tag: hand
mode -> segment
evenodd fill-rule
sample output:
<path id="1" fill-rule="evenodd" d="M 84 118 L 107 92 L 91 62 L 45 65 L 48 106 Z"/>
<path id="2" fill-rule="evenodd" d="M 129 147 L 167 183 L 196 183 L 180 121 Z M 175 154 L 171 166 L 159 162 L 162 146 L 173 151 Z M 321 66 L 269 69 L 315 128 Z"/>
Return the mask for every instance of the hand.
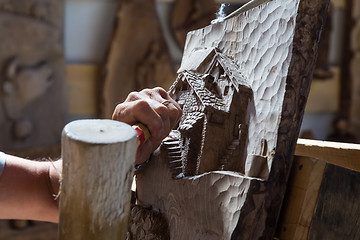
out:
<path id="1" fill-rule="evenodd" d="M 174 101 L 164 89 L 158 87 L 151 89 L 145 89 L 139 92 L 133 92 L 129 94 L 126 100 L 122 103 L 117 105 L 114 111 L 112 118 L 113 120 L 117 120 L 132 125 L 140 122 L 148 127 L 151 137 L 138 148 L 135 164 L 139 164 L 148 159 L 151 153 L 159 146 L 161 142 L 177 124 L 182 114 L 182 110 L 176 101 Z M 166 100 L 170 101 L 170 103 L 166 105 L 162 104 Z"/>

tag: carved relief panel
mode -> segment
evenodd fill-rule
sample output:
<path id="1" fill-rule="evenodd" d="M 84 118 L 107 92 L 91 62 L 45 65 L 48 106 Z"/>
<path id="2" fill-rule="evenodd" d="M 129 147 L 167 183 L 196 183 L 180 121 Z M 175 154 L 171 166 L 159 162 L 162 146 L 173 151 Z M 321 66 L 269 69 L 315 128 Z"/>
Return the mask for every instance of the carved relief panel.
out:
<path id="1" fill-rule="evenodd" d="M 152 157 L 150 163 L 137 174 L 138 203 L 163 214 L 169 225 L 170 239 L 272 239 L 285 190 L 288 176 L 305 106 L 317 54 L 318 41 L 329 1 L 325 0 L 307 1 L 272 0 L 263 2 L 258 6 L 237 14 L 223 22 L 218 22 L 201 29 L 188 33 L 183 57 L 178 77 L 169 91 L 183 108 L 183 116 L 176 130 L 172 131 Z"/>
<path id="2" fill-rule="evenodd" d="M 0 127 L 1 131 L 0 144 L 0 150 L 15 150 L 34 147 L 46 146 L 60 142 L 60 134 L 65 122 L 66 112 L 65 89 L 65 73 L 62 43 L 63 13 L 63 1 L 41 0 L 20 0 L 16 1 L 0 0 L 0 90 Z"/>

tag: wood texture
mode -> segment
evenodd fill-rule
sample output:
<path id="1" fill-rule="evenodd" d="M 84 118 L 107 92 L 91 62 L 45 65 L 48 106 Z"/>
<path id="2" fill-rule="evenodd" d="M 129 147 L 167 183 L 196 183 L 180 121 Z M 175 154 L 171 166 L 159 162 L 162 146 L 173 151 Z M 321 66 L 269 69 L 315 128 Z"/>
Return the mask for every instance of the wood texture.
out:
<path id="1" fill-rule="evenodd" d="M 1 88 L 0 95 L 0 130 L 1 134 L 0 145 L 2 150 L 11 151 L 36 147 L 42 147 L 60 143 L 59 137 L 67 116 L 67 105 L 65 92 L 65 71 L 62 42 L 63 38 L 63 1 L 41 0 L 24 0 L 14 1 L 0 0 L 0 27 L 1 31 L 0 38 L 0 84 Z"/>
<path id="2" fill-rule="evenodd" d="M 189 33 L 178 78 L 171 90 L 180 104 L 187 108 L 178 128 L 180 135 L 175 131 L 164 142 L 159 151 L 155 154 L 148 168 L 138 175 L 138 192 L 139 202 L 163 213 L 169 223 L 171 239 L 272 239 L 285 190 L 288 177 L 312 76 L 322 24 L 327 12 L 328 1 L 292 1 L 274 0 L 222 22 Z M 227 129 L 223 127 L 223 132 L 212 131 L 209 111 L 215 112 L 213 121 L 222 126 L 223 122 L 220 114 L 226 94 L 226 85 L 236 89 L 239 79 L 243 79 L 252 92 L 247 105 L 243 104 L 240 112 L 246 116 L 241 124 L 247 125 L 246 146 L 235 153 L 246 156 L 237 162 L 242 168 L 229 169 L 230 171 L 214 171 L 213 167 L 201 170 L 201 162 L 211 161 L 221 150 L 223 142 L 227 143 Z M 266 162 L 267 173 L 259 178 L 250 178 L 245 166 L 257 166 L 256 159 Z M 204 151 L 207 140 L 221 143 L 212 145 L 216 150 L 214 156 Z M 233 69 L 237 71 L 230 71 L 241 76 L 229 75 L 225 69 Z M 185 159 L 178 155 L 184 150 L 187 155 Z M 234 109 L 226 116 L 231 119 Z M 234 120 L 234 131 L 238 128 Z M 227 85 L 229 80 L 236 84 Z M 189 161 L 191 171 L 187 172 Z M 212 57 L 218 53 L 219 58 Z M 207 109 L 208 101 L 212 102 Z M 173 174 L 176 168 L 178 175 Z M 195 76 L 187 78 L 187 74 Z M 187 99 L 182 104 L 181 99 Z M 189 91 L 190 86 L 194 91 Z"/>
<path id="3" fill-rule="evenodd" d="M 277 218 L 286 187 L 286 182 L 292 162 L 292 155 L 294 151 L 301 124 L 315 63 L 322 26 L 325 21 L 329 2 L 328 0 L 311 1 L 305 0 L 299 6 L 292 53 L 293 54 L 286 83 L 286 91 L 278 133 L 277 150 L 274 157 L 275 159 L 269 179 L 270 182 L 274 181 L 275 183 L 268 185 L 265 201 L 271 203 L 264 208 L 267 209 L 268 217 L 266 221 L 267 225 L 267 233 L 274 233 L 276 226 Z"/>
<path id="4" fill-rule="evenodd" d="M 137 176 L 137 186 L 139 197 L 139 204 L 147 206 L 150 202 L 153 209 L 162 211 L 169 224 L 170 234 L 170 239 L 231 239 L 232 229 L 236 226 L 239 214 L 239 210 L 244 203 L 241 197 L 246 195 L 251 183 L 250 179 L 242 177 L 239 173 L 227 172 L 213 172 L 177 180 L 172 180 L 172 173 L 168 165 L 166 158 L 158 158 L 154 156 L 153 162 L 139 174 Z M 144 183 L 152 179 L 158 183 L 157 190 L 149 184 Z"/>
<path id="5" fill-rule="evenodd" d="M 295 157 L 291 172 L 283 207 L 282 207 L 276 236 L 284 240 L 298 240 L 307 239 L 308 233 L 315 210 L 318 199 L 318 194 L 323 178 L 326 165 L 324 161 L 306 157 Z"/>
<path id="6" fill-rule="evenodd" d="M 319 239 L 327 239 L 331 240 L 336 239 L 360 239 L 360 224 L 359 220 L 360 212 L 360 206 L 359 202 L 360 192 L 360 185 L 358 184 L 360 180 L 360 173 L 348 170 L 343 168 L 328 164 L 326 168 L 323 181 L 320 190 L 315 214 L 311 224 L 308 239 L 312 240 Z"/>
<path id="7" fill-rule="evenodd" d="M 108 53 L 105 68 L 103 72 L 103 83 L 101 109 L 101 116 L 107 118 L 111 117 L 113 110 L 117 104 L 125 100 L 126 96 L 132 91 L 150 87 L 160 86 L 165 88 L 169 87 L 174 78 L 174 73 L 170 56 L 169 56 L 165 42 L 162 35 L 156 12 L 154 0 L 123 0 L 119 2 L 119 7 L 113 36 Z"/>
<path id="8" fill-rule="evenodd" d="M 360 171 L 360 145 L 358 144 L 339 143 L 335 142 L 323 141 L 303 139 L 299 139 L 296 146 L 295 155 L 316 158 L 326 162 L 346 168 L 353 170 Z"/>
<path id="9" fill-rule="evenodd" d="M 180 47 L 183 49 L 185 45 L 186 35 L 188 32 L 197 29 L 202 28 L 210 24 L 211 21 L 216 18 L 217 6 L 216 2 L 213 0 L 175 0 L 173 8 L 173 12 L 171 22 L 173 32 Z"/>
<path id="10" fill-rule="evenodd" d="M 138 145 L 136 131 L 130 126 L 120 122 L 109 120 L 79 120 L 70 123 L 64 127 L 62 146 L 63 167 L 60 206 L 59 239 L 126 239 L 127 231 L 131 193 L 130 189 L 133 177 L 136 151 Z"/>

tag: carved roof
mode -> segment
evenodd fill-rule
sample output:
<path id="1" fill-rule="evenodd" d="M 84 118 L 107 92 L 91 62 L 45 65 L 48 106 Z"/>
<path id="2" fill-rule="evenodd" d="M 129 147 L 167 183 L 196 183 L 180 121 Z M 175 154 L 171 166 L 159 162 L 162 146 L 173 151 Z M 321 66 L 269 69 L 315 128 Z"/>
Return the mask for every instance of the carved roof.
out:
<path id="1" fill-rule="evenodd" d="M 194 52 L 192 52 L 189 58 L 190 60 L 182 62 L 182 64 L 178 71 L 178 73 L 185 71 L 190 71 L 195 72 L 201 74 L 205 74 L 209 73 L 219 66 L 217 65 L 221 65 L 221 67 L 229 78 L 238 92 L 240 86 L 247 88 L 251 91 L 251 88 L 247 81 L 245 76 L 243 74 L 244 70 L 240 69 L 240 68 L 235 62 L 215 48 L 210 48 L 208 49 L 200 49 Z"/>
<path id="2" fill-rule="evenodd" d="M 183 86 L 185 82 L 193 89 L 194 93 L 202 104 L 207 108 L 214 109 L 225 112 L 229 112 L 234 92 L 240 92 L 249 96 L 253 93 L 244 76 L 241 72 L 241 70 L 237 64 L 214 48 L 212 49 L 200 50 L 192 54 L 194 55 L 190 63 L 184 63 L 179 70 L 180 72 L 178 78 L 170 89 L 172 92 L 177 91 Z M 232 88 L 228 95 L 224 94 L 226 88 Z"/>
<path id="3" fill-rule="evenodd" d="M 204 81 L 202 77 L 195 73 L 185 71 L 185 72 L 182 73 L 185 79 L 194 91 L 195 94 L 200 101 L 205 107 L 209 107 L 214 108 L 221 111 L 226 111 L 226 105 L 221 98 L 217 97 L 213 92 L 204 87 Z"/>

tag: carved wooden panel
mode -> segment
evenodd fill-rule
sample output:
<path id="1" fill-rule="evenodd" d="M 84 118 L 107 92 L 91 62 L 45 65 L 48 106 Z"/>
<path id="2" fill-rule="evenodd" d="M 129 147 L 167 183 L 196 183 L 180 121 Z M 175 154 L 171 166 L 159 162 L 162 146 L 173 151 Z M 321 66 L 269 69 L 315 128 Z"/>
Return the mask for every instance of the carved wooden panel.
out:
<path id="1" fill-rule="evenodd" d="M 155 0 L 121 0 L 117 16 L 116 23 L 112 40 L 104 69 L 101 111 L 102 116 L 107 118 L 111 117 L 113 110 L 118 103 L 122 102 L 131 91 L 150 87 L 161 86 L 166 88 L 170 86 L 174 78 L 174 73 L 171 60 L 164 40 L 161 31 L 155 7 Z"/>
<path id="2" fill-rule="evenodd" d="M 325 0 L 310 1 L 306 0 L 289 1 L 285 0 L 272 0 L 229 19 L 189 33 L 178 78 L 169 91 L 183 107 L 184 113 L 178 127 L 163 142 L 159 150 L 154 154 L 148 167 L 143 169 L 137 176 L 139 203 L 148 206 L 163 213 L 169 224 L 171 239 L 272 239 L 285 190 L 293 153 L 300 127 L 317 54 L 318 41 L 329 1 Z"/>
<path id="3" fill-rule="evenodd" d="M 16 1 L 0 0 L 0 64 L 1 68 L 0 83 L 1 87 L 0 96 L 0 127 L 1 131 L 0 146 L 1 150 L 12 150 L 50 145 L 60 142 L 60 134 L 64 124 L 66 115 L 65 86 L 65 74 L 62 41 L 63 37 L 63 1 L 43 0 L 22 0 Z"/>

